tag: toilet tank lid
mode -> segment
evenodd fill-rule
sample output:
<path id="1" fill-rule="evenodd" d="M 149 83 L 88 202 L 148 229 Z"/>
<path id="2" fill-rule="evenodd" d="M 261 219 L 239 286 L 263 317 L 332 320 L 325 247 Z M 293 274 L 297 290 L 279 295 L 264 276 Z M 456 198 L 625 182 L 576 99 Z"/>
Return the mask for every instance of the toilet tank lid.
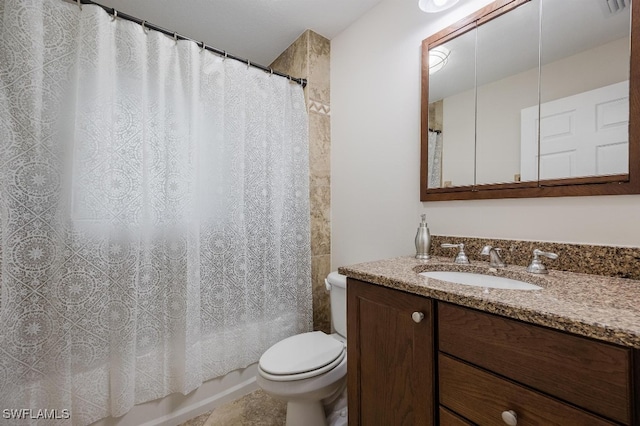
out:
<path id="1" fill-rule="evenodd" d="M 347 277 L 344 275 L 340 274 L 336 271 L 330 273 L 327 277 L 327 282 L 332 286 L 337 286 L 342 288 L 346 288 L 347 282 Z"/>

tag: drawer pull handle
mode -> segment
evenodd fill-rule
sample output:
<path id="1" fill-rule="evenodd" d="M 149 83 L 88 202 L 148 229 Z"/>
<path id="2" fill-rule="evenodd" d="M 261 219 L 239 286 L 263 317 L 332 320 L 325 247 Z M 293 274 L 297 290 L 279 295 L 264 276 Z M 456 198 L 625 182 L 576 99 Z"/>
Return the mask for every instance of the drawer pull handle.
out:
<path id="1" fill-rule="evenodd" d="M 421 312 L 413 312 L 412 314 L 412 318 L 415 323 L 420 323 L 424 318 L 424 314 Z"/>
<path id="2" fill-rule="evenodd" d="M 509 411 L 503 411 L 501 417 L 502 415 L 502 419 L 506 425 L 513 426 L 517 426 L 517 416 L 516 412 L 512 410 L 507 410 Z"/>

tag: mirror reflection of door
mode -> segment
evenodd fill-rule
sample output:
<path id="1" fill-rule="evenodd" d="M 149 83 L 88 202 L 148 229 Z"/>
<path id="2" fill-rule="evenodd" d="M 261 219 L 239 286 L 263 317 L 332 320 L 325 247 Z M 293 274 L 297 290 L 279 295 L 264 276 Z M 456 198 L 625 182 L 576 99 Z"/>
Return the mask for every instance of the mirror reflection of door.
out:
<path id="1" fill-rule="evenodd" d="M 622 174 L 628 173 L 628 145 L 629 91 L 628 81 L 625 81 L 545 103 L 540 105 L 541 119 L 538 124 L 538 106 L 522 109 L 522 148 L 521 167 L 523 180 L 537 180 L 539 158 L 540 179 L 551 179 Z M 540 125 L 540 135 L 538 140 L 538 125 Z"/>
<path id="2" fill-rule="evenodd" d="M 539 180 L 622 174 L 628 173 L 628 144 L 630 41 L 630 1 L 566 0 L 542 0 L 542 12 L 540 92 L 539 165 Z M 536 161 L 538 152 L 528 161 Z M 522 139 L 523 149 L 527 141 Z"/>

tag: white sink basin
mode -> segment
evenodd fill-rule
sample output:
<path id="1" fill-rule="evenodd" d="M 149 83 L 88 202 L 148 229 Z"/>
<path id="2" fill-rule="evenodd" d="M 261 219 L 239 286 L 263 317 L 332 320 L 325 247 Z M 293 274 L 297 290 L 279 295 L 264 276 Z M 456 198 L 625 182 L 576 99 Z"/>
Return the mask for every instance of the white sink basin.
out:
<path id="1" fill-rule="evenodd" d="M 445 271 L 429 271 L 420 273 L 419 275 L 443 281 L 459 284 L 488 288 L 510 289 L 517 290 L 540 290 L 542 287 L 525 282 L 509 278 L 486 275 L 474 273 Z"/>

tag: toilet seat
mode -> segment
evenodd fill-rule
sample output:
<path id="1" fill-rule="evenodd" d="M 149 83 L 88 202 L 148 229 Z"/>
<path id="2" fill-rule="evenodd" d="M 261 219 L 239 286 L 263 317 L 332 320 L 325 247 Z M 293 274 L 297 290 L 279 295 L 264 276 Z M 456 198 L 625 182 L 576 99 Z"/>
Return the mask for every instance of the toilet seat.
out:
<path id="1" fill-rule="evenodd" d="M 346 348 L 344 343 L 320 331 L 295 335 L 278 342 L 266 351 L 259 360 L 259 372 L 264 378 L 275 381 L 287 381 L 300 380 L 317 376 L 331 370 L 341 363 L 346 355 Z"/>

